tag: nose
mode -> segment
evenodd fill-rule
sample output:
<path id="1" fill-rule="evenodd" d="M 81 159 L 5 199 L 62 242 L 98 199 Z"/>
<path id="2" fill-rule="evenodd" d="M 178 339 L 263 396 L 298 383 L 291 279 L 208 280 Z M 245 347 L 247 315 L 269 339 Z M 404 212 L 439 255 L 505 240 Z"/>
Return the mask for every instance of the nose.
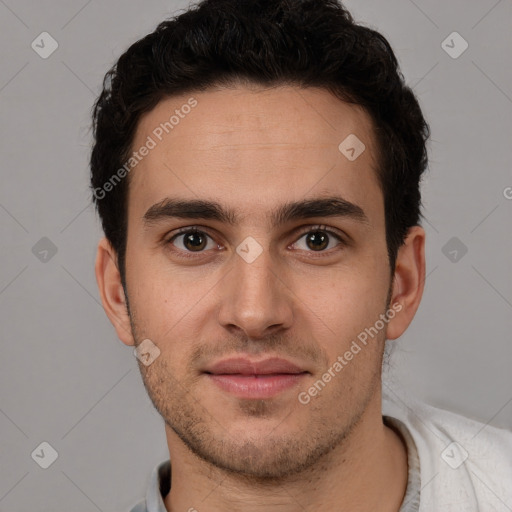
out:
<path id="1" fill-rule="evenodd" d="M 290 287 L 276 263 L 272 261 L 272 255 L 265 249 L 254 262 L 249 263 L 237 254 L 234 255 L 233 267 L 223 282 L 221 289 L 221 304 L 219 314 L 219 323 L 228 330 L 238 329 L 244 332 L 247 337 L 256 340 L 290 327 L 293 320 L 293 294 Z"/>

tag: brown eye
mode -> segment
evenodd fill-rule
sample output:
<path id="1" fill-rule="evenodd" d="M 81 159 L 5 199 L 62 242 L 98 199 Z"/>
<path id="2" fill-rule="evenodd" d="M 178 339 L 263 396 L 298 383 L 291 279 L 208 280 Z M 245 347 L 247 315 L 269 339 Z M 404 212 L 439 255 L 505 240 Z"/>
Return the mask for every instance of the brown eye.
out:
<path id="1" fill-rule="evenodd" d="M 318 231 L 307 233 L 306 238 L 306 243 L 310 249 L 317 251 L 325 249 L 328 245 L 329 241 L 329 236 L 324 233 L 326 232 Z"/>
<path id="2" fill-rule="evenodd" d="M 302 236 L 293 244 L 294 248 L 310 252 L 327 252 L 326 249 L 333 249 L 339 246 L 344 246 L 344 240 L 340 235 L 329 229 L 325 229 L 321 227 L 317 227 L 313 229 L 310 228 L 302 234 Z"/>
<path id="3" fill-rule="evenodd" d="M 183 239 L 183 245 L 188 249 L 192 251 L 203 250 L 206 245 L 206 238 L 203 234 L 196 232 L 190 233 L 185 235 Z"/>
<path id="4" fill-rule="evenodd" d="M 183 231 L 173 236 L 169 241 L 170 244 L 174 245 L 177 249 L 188 252 L 201 252 L 205 249 L 208 249 L 216 247 L 216 245 L 211 238 L 205 233 L 201 231 L 189 229 L 190 230 Z M 207 244 L 211 241 L 210 245 Z"/>

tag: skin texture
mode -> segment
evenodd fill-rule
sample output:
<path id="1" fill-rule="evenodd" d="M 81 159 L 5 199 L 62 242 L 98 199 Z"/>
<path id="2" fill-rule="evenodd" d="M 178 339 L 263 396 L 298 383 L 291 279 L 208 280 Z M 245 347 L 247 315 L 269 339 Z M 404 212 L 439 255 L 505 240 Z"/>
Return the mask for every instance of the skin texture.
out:
<path id="1" fill-rule="evenodd" d="M 116 253 L 105 238 L 98 245 L 96 274 L 103 306 L 125 345 L 137 345 L 148 337 L 161 351 L 151 366 L 139 364 L 145 387 L 163 419 L 172 463 L 172 489 L 165 501 L 168 510 L 277 510 L 281 511 L 332 510 L 371 511 L 398 512 L 407 484 L 407 452 L 401 436 L 383 424 L 381 410 L 381 369 L 385 338 L 396 339 L 405 331 L 420 304 L 425 274 L 424 248 L 425 234 L 420 226 L 411 227 L 405 244 L 400 248 L 393 277 L 389 267 L 385 235 L 384 200 L 376 175 L 377 156 L 370 117 L 359 107 L 342 102 L 324 90 L 283 86 L 270 89 L 243 85 L 165 99 L 141 119 L 132 148 L 140 148 L 158 125 L 194 96 L 198 105 L 154 147 L 130 175 L 126 277 L 129 313 L 117 266 Z M 203 371 L 211 363 L 240 354 L 258 360 L 273 356 L 288 359 L 307 372 L 295 386 L 265 400 L 242 399 L 218 388 Z M 359 206 L 367 217 L 310 217 L 272 226 L 269 215 L 285 202 L 338 196 Z M 238 213 L 234 224 L 208 219 L 165 218 L 146 224 L 142 218 L 149 208 L 167 198 L 211 200 Z M 307 391 L 347 351 L 360 332 L 372 326 L 394 304 L 401 309 L 306 405 L 297 400 L 300 392 Z M 337 147 L 350 134 L 356 134 L 367 148 L 355 161 L 349 161 Z M 203 248 L 199 252 L 181 236 L 170 240 L 180 228 L 196 226 L 202 233 Z M 235 250 L 249 236 L 261 246 L 262 253 L 249 264 Z M 306 233 L 319 230 L 327 237 L 326 247 L 317 251 Z M 340 234 L 342 242 L 324 230 Z"/>

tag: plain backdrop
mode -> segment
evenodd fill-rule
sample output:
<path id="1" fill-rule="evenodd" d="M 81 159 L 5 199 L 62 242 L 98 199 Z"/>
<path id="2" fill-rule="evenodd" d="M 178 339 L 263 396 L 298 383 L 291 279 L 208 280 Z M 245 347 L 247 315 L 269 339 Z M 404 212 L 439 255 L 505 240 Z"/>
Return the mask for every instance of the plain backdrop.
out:
<path id="1" fill-rule="evenodd" d="M 154 29 L 157 23 L 188 5 L 185 1 L 0 0 L 0 115 L 1 119 L 0 258 L 0 512 L 123 511 L 144 496 L 151 469 L 168 456 L 162 421 L 146 396 L 132 350 L 119 342 L 100 305 L 93 270 L 97 242 L 102 234 L 91 204 L 88 182 L 91 107 L 100 90 L 103 75 L 127 46 Z M 408 332 L 395 343 L 388 377 L 393 389 L 495 426 L 512 428 L 512 331 L 512 175 L 511 171 L 512 99 L 512 2 L 508 0 L 415 0 L 353 0 L 346 2 L 356 19 L 383 32 L 396 51 L 406 80 L 415 90 L 432 130 L 429 170 L 422 186 L 427 244 L 427 283 L 422 304 Z M 43 442 L 49 443 L 59 456 L 48 469 L 42 469 L 31 454 Z M 59 44 L 57 50 L 44 60 L 30 45 L 45 31 Z M 45 34 L 46 50 L 53 44 Z"/>

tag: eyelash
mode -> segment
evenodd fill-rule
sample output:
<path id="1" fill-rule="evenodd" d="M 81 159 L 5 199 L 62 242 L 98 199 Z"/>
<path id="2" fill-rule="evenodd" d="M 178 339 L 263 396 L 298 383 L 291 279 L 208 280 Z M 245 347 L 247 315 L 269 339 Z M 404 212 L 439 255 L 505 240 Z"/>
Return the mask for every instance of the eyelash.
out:
<path id="1" fill-rule="evenodd" d="M 326 227 L 325 225 L 317 225 L 313 226 L 309 226 L 300 231 L 297 239 L 294 243 L 301 239 L 303 236 L 313 232 L 321 231 L 326 233 L 330 236 L 334 237 L 339 243 L 337 247 L 342 246 L 347 244 L 342 235 L 335 231 Z M 178 236 L 189 234 L 200 234 L 208 236 L 209 238 L 213 238 L 205 231 L 196 226 L 188 226 L 190 227 L 181 228 L 170 237 L 164 241 L 164 245 L 172 247 L 172 243 Z M 196 252 L 190 251 L 185 251 L 173 248 L 172 251 L 180 255 L 180 257 L 187 258 L 196 258 L 201 256 L 206 251 L 200 251 Z M 318 256 L 314 257 L 323 257 L 320 255 L 326 253 L 330 255 L 335 248 L 328 251 L 321 251 L 317 252 Z M 315 254 L 315 251 L 306 251 L 311 253 Z"/>

